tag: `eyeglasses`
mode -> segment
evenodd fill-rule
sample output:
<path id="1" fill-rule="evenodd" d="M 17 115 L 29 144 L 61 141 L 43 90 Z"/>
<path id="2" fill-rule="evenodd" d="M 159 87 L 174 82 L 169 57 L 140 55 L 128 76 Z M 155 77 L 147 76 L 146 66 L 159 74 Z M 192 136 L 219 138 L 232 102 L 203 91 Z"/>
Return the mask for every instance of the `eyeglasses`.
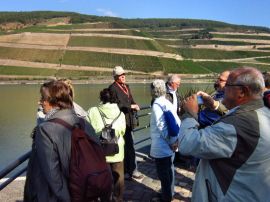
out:
<path id="1" fill-rule="evenodd" d="M 179 82 L 172 82 L 172 84 L 174 84 L 179 87 L 181 83 Z"/>
<path id="2" fill-rule="evenodd" d="M 236 86 L 242 87 L 247 85 L 239 84 L 231 84 L 227 83 L 226 82 L 225 87 Z"/>
<path id="3" fill-rule="evenodd" d="M 48 98 L 44 96 L 41 96 L 40 98 L 40 102 L 43 102 L 48 100 Z"/>
<path id="4" fill-rule="evenodd" d="M 218 78 L 218 80 L 222 82 L 226 82 L 228 80 L 221 79 L 223 78 Z"/>

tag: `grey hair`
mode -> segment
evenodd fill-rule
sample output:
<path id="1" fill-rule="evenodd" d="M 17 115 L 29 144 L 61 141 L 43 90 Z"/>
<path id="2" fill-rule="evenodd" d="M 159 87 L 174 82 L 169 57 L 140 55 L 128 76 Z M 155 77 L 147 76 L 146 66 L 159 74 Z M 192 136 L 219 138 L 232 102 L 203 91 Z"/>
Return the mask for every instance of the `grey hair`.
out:
<path id="1" fill-rule="evenodd" d="M 166 89 L 165 82 L 163 80 L 158 79 L 154 80 L 151 84 L 151 94 L 153 98 L 157 98 L 162 96 L 166 94 Z"/>
<path id="2" fill-rule="evenodd" d="M 258 70 L 256 68 L 250 67 L 241 67 L 243 68 L 239 68 L 232 71 L 235 78 L 234 82 L 238 84 L 245 85 L 249 87 L 251 93 L 255 95 L 261 95 L 265 87 L 264 79 L 262 73 Z"/>
<path id="3" fill-rule="evenodd" d="M 167 81 L 169 82 L 167 83 L 171 83 L 179 80 L 180 81 L 181 81 L 181 77 L 176 74 L 171 75 L 169 76 Z"/>

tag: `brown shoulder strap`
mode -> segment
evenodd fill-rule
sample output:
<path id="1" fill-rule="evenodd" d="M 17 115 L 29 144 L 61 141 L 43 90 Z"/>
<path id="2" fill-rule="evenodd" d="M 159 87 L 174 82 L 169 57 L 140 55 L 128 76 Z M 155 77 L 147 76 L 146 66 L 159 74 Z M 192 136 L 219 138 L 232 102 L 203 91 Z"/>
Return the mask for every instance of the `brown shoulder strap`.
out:
<path id="1" fill-rule="evenodd" d="M 70 125 L 70 124 L 63 120 L 59 118 L 56 118 L 48 120 L 50 122 L 57 123 L 63 126 L 72 131 L 77 124 L 75 124 L 75 126 Z M 83 119 L 81 118 L 79 118 L 79 127 L 80 125 L 81 129 L 84 129 L 85 125 L 85 123 Z"/>

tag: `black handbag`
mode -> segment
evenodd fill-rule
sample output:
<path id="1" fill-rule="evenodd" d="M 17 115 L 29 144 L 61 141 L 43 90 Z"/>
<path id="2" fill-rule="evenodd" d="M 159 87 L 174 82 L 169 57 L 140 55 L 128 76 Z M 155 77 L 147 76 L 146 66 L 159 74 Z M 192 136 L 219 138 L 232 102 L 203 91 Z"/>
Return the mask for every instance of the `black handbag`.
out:
<path id="1" fill-rule="evenodd" d="M 104 152 L 105 156 L 112 156 L 118 153 L 119 153 L 118 139 L 115 134 L 115 129 L 112 128 L 113 123 L 118 119 L 121 114 L 121 111 L 119 114 L 111 123 L 112 124 L 107 124 L 104 117 L 105 117 L 105 115 L 98 107 L 98 110 L 101 116 L 102 120 L 104 124 L 104 127 L 101 132 L 100 138 L 100 142 Z"/>

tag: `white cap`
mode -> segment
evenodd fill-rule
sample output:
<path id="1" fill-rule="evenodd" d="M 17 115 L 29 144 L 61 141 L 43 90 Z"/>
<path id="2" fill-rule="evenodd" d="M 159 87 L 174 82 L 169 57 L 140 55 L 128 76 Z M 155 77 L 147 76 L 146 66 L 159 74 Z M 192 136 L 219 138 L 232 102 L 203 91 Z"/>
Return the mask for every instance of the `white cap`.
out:
<path id="1" fill-rule="evenodd" d="M 125 73 L 124 69 L 120 66 L 116 66 L 115 68 L 114 66 L 113 73 L 113 77 L 118 76 L 119 76 Z"/>

